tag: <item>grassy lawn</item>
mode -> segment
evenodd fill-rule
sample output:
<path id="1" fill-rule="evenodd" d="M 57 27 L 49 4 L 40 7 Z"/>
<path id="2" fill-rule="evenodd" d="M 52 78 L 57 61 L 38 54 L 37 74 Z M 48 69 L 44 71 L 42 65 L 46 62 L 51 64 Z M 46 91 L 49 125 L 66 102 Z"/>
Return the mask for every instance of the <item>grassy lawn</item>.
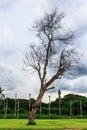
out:
<path id="1" fill-rule="evenodd" d="M 21 119 L 16 120 L 18 119 L 0 119 L 0 130 L 32 130 L 36 129 L 39 130 L 37 129 L 42 130 L 40 129 L 46 130 L 44 129 L 50 130 L 48 129 L 53 130 L 54 128 L 54 130 L 58 129 L 59 130 L 65 130 L 63 129 L 68 130 L 68 129 L 70 130 L 75 129 L 75 130 L 79 129 L 80 130 L 87 129 L 87 119 L 67 119 L 51 120 L 43 120 L 39 119 L 41 120 L 36 120 L 37 125 L 32 125 L 34 126 L 28 125 L 27 124 L 27 120 Z"/>

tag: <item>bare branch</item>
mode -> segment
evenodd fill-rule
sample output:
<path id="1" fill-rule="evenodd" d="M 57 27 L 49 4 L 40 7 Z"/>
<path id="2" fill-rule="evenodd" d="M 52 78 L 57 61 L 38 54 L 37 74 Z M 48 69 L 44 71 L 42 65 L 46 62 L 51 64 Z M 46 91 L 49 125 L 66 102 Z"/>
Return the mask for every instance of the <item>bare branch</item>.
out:
<path id="1" fill-rule="evenodd" d="M 33 27 L 36 32 L 38 38 L 40 39 L 41 43 L 41 44 L 37 46 L 31 44 L 29 50 L 25 52 L 25 56 L 24 65 L 25 63 L 27 67 L 28 66 L 33 69 L 38 73 L 39 78 L 41 82 L 41 86 L 45 86 L 45 85 L 49 86 L 52 83 L 67 71 L 68 72 L 74 65 L 74 67 L 78 67 L 78 63 L 79 63 L 76 55 L 77 55 L 74 49 L 67 49 L 67 44 L 69 44 L 72 39 L 74 35 L 74 33 L 70 30 L 64 30 L 64 28 L 62 26 L 61 22 L 64 17 L 64 14 L 59 12 L 55 9 L 50 13 L 46 14 L 45 17 L 38 21 L 36 21 L 34 26 Z M 48 83 L 45 83 L 46 78 L 47 76 L 48 68 L 52 68 L 57 72 L 50 78 L 52 79 L 48 80 Z M 65 43 L 64 48 L 63 45 L 61 43 Z M 66 44 L 66 48 L 65 46 Z"/>
<path id="2" fill-rule="evenodd" d="M 46 90 L 46 91 L 56 88 L 54 87 L 54 86 L 47 89 Z"/>
<path id="3" fill-rule="evenodd" d="M 62 76 L 62 75 L 65 71 L 64 67 L 60 69 L 59 69 L 55 75 L 54 73 L 54 77 L 53 75 L 50 80 L 46 83 L 45 88 L 47 88 L 49 86 L 57 79 L 61 76 Z"/>

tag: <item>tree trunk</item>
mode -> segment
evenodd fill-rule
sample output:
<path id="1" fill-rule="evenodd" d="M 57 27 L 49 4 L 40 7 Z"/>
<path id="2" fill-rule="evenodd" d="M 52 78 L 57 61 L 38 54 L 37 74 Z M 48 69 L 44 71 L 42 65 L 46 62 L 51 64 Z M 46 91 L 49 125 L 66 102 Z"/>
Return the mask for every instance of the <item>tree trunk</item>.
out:
<path id="1" fill-rule="evenodd" d="M 36 108 L 33 107 L 31 113 L 30 111 L 29 120 L 29 124 L 34 124 L 35 123 L 34 118 L 35 120 Z"/>
<path id="2" fill-rule="evenodd" d="M 35 122 L 35 116 L 37 109 L 39 106 L 41 102 L 41 100 L 44 94 L 45 90 L 43 90 L 42 87 L 36 101 L 32 107 L 32 109 L 29 116 L 29 124 L 34 124 Z"/>

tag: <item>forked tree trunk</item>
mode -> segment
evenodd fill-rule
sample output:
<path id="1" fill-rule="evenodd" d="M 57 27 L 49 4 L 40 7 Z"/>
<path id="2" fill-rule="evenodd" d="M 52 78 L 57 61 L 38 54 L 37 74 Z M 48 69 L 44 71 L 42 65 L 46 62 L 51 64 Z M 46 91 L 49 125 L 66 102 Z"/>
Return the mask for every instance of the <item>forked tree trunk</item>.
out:
<path id="1" fill-rule="evenodd" d="M 43 96 L 45 91 L 42 89 L 41 89 L 36 101 L 32 107 L 32 109 L 29 116 L 29 124 L 34 124 L 35 122 L 35 116 L 37 109 L 39 106 L 41 102 L 41 100 Z"/>

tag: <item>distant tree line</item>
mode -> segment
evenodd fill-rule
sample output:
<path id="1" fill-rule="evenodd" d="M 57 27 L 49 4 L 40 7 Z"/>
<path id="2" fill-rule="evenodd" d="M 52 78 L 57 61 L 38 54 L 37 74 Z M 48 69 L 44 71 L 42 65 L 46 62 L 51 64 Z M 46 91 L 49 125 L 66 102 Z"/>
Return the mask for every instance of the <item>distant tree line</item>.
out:
<path id="1" fill-rule="evenodd" d="M 87 115 L 87 98 L 84 96 L 77 95 L 71 94 L 67 94 L 69 95 L 65 95 L 62 99 L 61 97 L 61 101 L 58 97 L 55 101 L 50 101 L 50 106 L 49 103 L 47 103 L 41 102 L 41 104 L 39 108 L 37 109 L 36 118 L 63 118 L 64 116 L 67 117 L 73 117 L 77 116 L 83 118 L 81 117 L 86 117 Z M 32 107 L 32 106 L 35 102 L 35 101 L 32 97 L 30 100 L 32 101 L 28 102 L 30 101 L 26 99 L 16 99 L 16 105 L 15 103 L 15 99 L 6 98 L 6 99 L 2 101 L 2 105 L 0 107 L 0 118 L 28 118 L 29 108 L 31 111 Z M 15 111 L 15 106 L 16 108 L 16 114 Z M 60 108 L 61 110 L 61 115 L 60 112 Z M 49 114 L 49 110 L 50 108 L 50 112 Z M 49 115 L 50 113 L 50 117 Z"/>

